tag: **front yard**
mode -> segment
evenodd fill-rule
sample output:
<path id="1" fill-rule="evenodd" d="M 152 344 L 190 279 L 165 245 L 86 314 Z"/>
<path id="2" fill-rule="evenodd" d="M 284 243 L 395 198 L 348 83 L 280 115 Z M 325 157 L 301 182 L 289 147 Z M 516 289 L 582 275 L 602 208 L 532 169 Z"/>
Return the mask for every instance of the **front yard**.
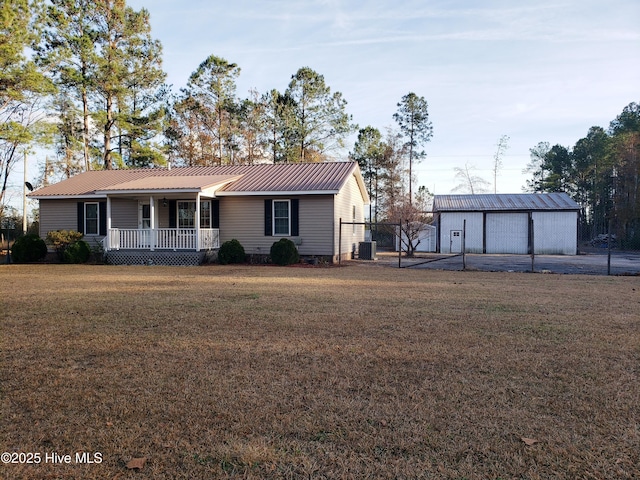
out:
<path id="1" fill-rule="evenodd" d="M 229 267 L 136 267 L 41 265 L 1 265 L 0 384 L 1 392 L 0 447 L 10 461 L 0 466 L 0 477 L 16 479 L 239 478 L 382 478 L 507 479 L 639 478 L 640 466 L 640 278 L 436 271 L 358 267 L 329 268 Z M 25 464 L 23 453 L 40 453 L 40 463 Z"/>

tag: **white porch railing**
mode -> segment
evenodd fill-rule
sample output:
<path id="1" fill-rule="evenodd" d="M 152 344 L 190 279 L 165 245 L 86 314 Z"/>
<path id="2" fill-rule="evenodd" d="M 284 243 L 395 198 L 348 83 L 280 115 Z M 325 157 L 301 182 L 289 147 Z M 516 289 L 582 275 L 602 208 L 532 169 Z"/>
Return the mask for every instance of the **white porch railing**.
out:
<path id="1" fill-rule="evenodd" d="M 219 229 L 210 229 L 162 228 L 152 230 L 148 229 L 123 229 L 113 228 L 108 230 L 108 242 L 105 242 L 107 250 L 131 249 L 136 250 L 203 250 L 219 248 Z M 197 234 L 199 230 L 199 246 Z"/>

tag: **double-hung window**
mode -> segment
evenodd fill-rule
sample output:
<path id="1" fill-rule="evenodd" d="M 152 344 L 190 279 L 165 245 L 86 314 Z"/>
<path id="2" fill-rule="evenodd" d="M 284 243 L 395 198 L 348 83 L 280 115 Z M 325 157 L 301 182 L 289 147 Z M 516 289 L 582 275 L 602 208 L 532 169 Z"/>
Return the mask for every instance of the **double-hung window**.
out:
<path id="1" fill-rule="evenodd" d="M 178 228 L 195 228 L 195 219 L 196 201 L 177 201 L 178 217 Z"/>
<path id="2" fill-rule="evenodd" d="M 142 204 L 141 207 L 141 224 L 143 229 L 150 229 L 151 227 L 151 209 L 150 204 Z"/>
<path id="3" fill-rule="evenodd" d="M 91 203 L 87 202 L 85 205 L 85 211 L 84 220 L 85 218 L 84 233 L 86 235 L 99 235 L 99 203 Z"/>
<path id="4" fill-rule="evenodd" d="M 211 201 L 207 200 L 200 201 L 200 228 L 206 228 L 208 229 L 212 227 L 211 223 L 212 219 L 211 208 Z"/>
<path id="5" fill-rule="evenodd" d="M 300 203 L 300 199 L 265 199 L 264 202 L 264 233 L 265 236 L 280 236 L 282 237 L 289 236 L 295 237 L 299 236 L 300 222 L 299 215 Z"/>
<path id="6" fill-rule="evenodd" d="M 192 229 L 196 227 L 196 220 L 195 216 L 196 206 L 196 201 L 177 201 L 178 221 L 178 228 L 190 228 Z M 200 216 L 199 220 L 200 224 L 200 228 L 211 228 L 212 221 L 211 200 L 204 200 L 200 202 Z"/>
<path id="7" fill-rule="evenodd" d="M 273 200 L 273 236 L 287 236 L 291 235 L 291 227 L 290 204 L 290 200 Z"/>

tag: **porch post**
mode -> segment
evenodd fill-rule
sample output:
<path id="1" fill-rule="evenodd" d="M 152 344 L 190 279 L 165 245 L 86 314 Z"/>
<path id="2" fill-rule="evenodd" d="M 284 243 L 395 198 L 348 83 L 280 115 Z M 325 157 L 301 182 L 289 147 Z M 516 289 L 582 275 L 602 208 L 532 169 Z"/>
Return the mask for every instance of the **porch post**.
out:
<path id="1" fill-rule="evenodd" d="M 111 219 L 111 198 L 107 194 L 106 207 L 106 225 L 107 229 L 106 233 L 105 248 L 108 252 L 111 248 L 111 244 L 110 240 L 112 224 Z"/>
<path id="2" fill-rule="evenodd" d="M 194 222 L 195 226 L 196 234 L 196 251 L 199 252 L 200 250 L 200 192 L 198 192 L 196 196 L 196 206 Z"/>
<path id="3" fill-rule="evenodd" d="M 150 195 L 150 229 L 149 234 L 150 238 L 149 240 L 150 250 L 153 251 L 155 250 L 155 245 L 156 241 L 155 236 L 155 208 L 154 197 Z"/>

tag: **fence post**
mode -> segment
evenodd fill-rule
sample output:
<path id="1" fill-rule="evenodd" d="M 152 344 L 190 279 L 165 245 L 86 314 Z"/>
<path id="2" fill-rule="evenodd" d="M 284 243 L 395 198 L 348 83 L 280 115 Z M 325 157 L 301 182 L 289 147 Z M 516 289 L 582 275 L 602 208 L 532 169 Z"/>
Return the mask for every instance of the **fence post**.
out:
<path id="1" fill-rule="evenodd" d="M 402 221 L 401 219 L 399 225 L 399 229 L 398 254 L 398 268 L 401 268 L 401 263 L 402 243 Z"/>
<path id="2" fill-rule="evenodd" d="M 463 271 L 467 270 L 466 269 L 466 219 L 464 219 L 463 222 L 462 243 L 462 251 L 463 267 Z"/>
<path id="3" fill-rule="evenodd" d="M 529 225 L 530 238 L 531 256 L 531 272 L 534 273 L 535 271 L 535 242 L 534 225 L 534 221 L 532 216 L 530 216 Z"/>
<path id="4" fill-rule="evenodd" d="M 342 219 L 340 216 L 339 223 L 339 235 L 338 254 L 338 264 L 341 265 L 341 248 L 342 228 Z"/>
<path id="5" fill-rule="evenodd" d="M 608 225 L 608 232 L 607 247 L 608 251 L 607 260 L 607 275 L 611 275 L 611 240 L 612 221 L 610 217 Z"/>

